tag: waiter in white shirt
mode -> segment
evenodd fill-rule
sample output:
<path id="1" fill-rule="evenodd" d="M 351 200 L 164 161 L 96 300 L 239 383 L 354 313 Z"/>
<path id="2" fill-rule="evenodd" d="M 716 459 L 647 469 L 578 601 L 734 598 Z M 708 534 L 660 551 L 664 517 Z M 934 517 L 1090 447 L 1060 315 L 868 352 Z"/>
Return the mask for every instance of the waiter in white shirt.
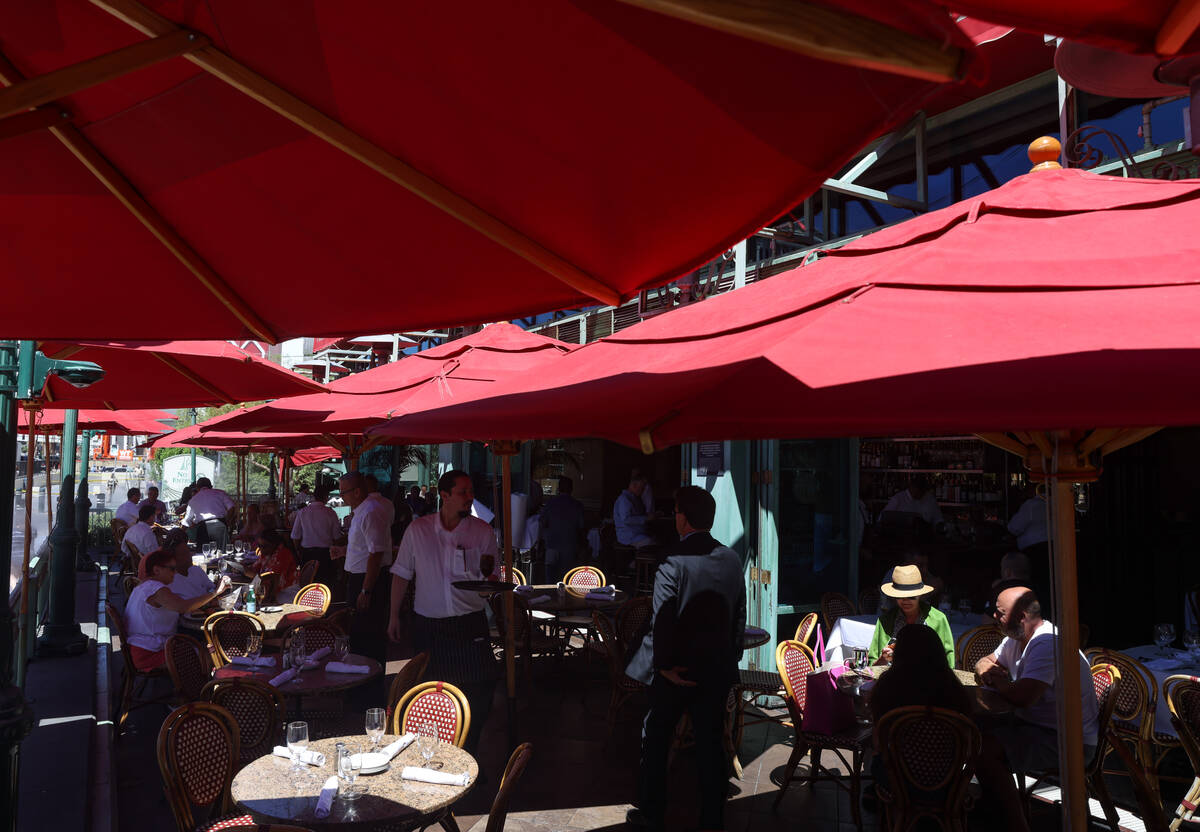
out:
<path id="1" fill-rule="evenodd" d="M 426 677 L 444 680 L 459 687 L 467 696 L 471 710 L 471 725 L 463 747 L 474 755 L 484 725 L 491 709 L 498 667 L 491 649 L 484 600 L 477 592 L 455 589 L 451 583 L 460 580 L 494 579 L 498 549 L 493 528 L 470 513 L 474 498 L 470 476 L 459 469 L 445 473 L 437 483 L 442 505 L 439 512 L 415 519 L 403 537 L 392 571 L 392 596 L 388 632 L 393 641 L 401 641 L 404 629 L 399 610 L 410 582 L 416 580 L 411 633 L 413 648 L 430 653 Z"/>
<path id="2" fill-rule="evenodd" d="M 130 488 L 127 492 L 127 501 L 117 508 L 114 514 L 115 519 L 120 520 L 125 523 L 127 527 L 132 527 L 138 520 L 139 501 L 141 500 L 141 494 L 139 488 Z M 143 554 L 148 554 L 148 552 L 143 552 Z"/>
<path id="3" fill-rule="evenodd" d="M 315 580 L 331 587 L 335 586 L 337 576 L 330 557 L 330 548 L 342 533 L 340 520 L 335 512 L 325 504 L 328 494 L 327 489 L 319 488 L 312 500 L 296 514 L 291 536 L 294 541 L 298 541 L 300 560 L 301 564 L 311 560 L 318 560 L 318 566 Z"/>
<path id="4" fill-rule="evenodd" d="M 346 575 L 347 601 L 355 611 L 351 623 L 351 645 L 354 652 L 371 657 L 382 663 L 386 662 L 389 598 L 391 585 L 384 570 L 391 562 L 392 549 L 390 528 L 391 518 L 378 501 L 369 499 L 365 477 L 360 472 L 350 472 L 338 480 L 341 496 L 353 509 L 343 565 Z"/>
<path id="5" fill-rule="evenodd" d="M 182 524 L 189 529 L 189 539 L 195 533 L 194 541 L 201 543 L 210 542 L 224 548 L 228 542 L 229 535 L 225 520 L 229 511 L 234 507 L 235 503 L 225 491 L 213 488 L 211 481 L 206 477 L 199 477 L 195 483 L 196 489 L 188 501 Z"/>
<path id="6" fill-rule="evenodd" d="M 894 511 L 915 514 L 931 526 L 935 526 L 943 521 L 943 517 L 934 495 L 929 489 L 927 480 L 922 476 L 914 476 L 907 488 L 893 495 L 883 510 L 883 514 Z"/>
<path id="7" fill-rule="evenodd" d="M 142 506 L 138 511 L 137 521 L 125 532 L 121 548 L 136 564 L 139 558 L 149 554 L 159 548 L 159 543 L 151 525 L 155 514 L 155 506 L 147 504 Z M 133 555 L 136 548 L 137 556 Z"/>

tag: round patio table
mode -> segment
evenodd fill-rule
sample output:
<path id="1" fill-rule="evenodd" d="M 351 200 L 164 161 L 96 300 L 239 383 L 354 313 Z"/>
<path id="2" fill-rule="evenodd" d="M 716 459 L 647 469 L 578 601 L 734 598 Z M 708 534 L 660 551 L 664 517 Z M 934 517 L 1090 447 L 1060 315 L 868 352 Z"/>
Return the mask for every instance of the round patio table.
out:
<path id="1" fill-rule="evenodd" d="M 743 649 L 752 649 L 768 643 L 771 639 L 770 633 L 766 630 L 761 628 L 751 626 L 747 626 L 744 630 L 743 637 Z"/>
<path id="2" fill-rule="evenodd" d="M 470 754 L 446 742 L 438 741 L 430 767 L 448 773 L 469 773 L 470 780 L 467 786 L 432 784 L 401 779 L 403 766 L 424 766 L 415 742 L 393 759 L 388 770 L 374 775 L 360 775 L 355 784 L 367 787 L 367 792 L 355 800 L 334 799 L 329 816 L 319 820 L 314 812 L 321 788 L 326 779 L 336 773 L 334 744 L 344 741 L 354 751 L 367 750 L 365 734 L 312 741 L 307 748 L 325 754 L 326 764 L 320 767 L 305 766 L 301 775 L 293 779 L 290 760 L 272 755 L 265 755 L 247 765 L 233 779 L 230 792 L 239 810 L 248 812 L 261 821 L 299 824 L 306 828 L 328 832 L 336 830 L 355 830 L 386 824 L 391 828 L 418 828 L 435 823 L 438 816 L 449 809 L 472 788 L 478 777 L 478 765 Z M 398 738 L 390 735 L 381 740 L 381 748 Z"/>
<path id="3" fill-rule="evenodd" d="M 565 587 L 561 592 L 556 585 L 534 585 L 531 590 L 521 594 L 533 610 L 549 613 L 562 614 L 570 614 L 583 613 L 589 615 L 592 609 L 618 606 L 630 597 L 627 593 L 618 589 L 610 598 L 598 598 L 588 599 L 586 590 Z"/>
<path id="4" fill-rule="evenodd" d="M 298 677 L 280 684 L 277 688 L 285 697 L 322 695 L 346 690 L 363 684 L 379 676 L 383 671 L 382 665 L 374 659 L 351 653 L 343 660 L 344 664 L 367 666 L 370 672 L 354 674 L 348 673 L 326 672 L 327 661 L 321 661 L 318 667 L 302 671 Z M 214 679 L 246 678 L 266 682 L 281 673 L 281 656 L 267 656 L 275 661 L 271 667 L 253 667 L 228 664 L 214 671 Z"/>
<path id="5" fill-rule="evenodd" d="M 272 609 L 279 606 L 280 610 L 271 612 L 260 611 L 254 614 L 262 623 L 267 637 L 277 635 L 281 632 L 323 617 L 320 612 L 304 606 L 295 604 L 284 604 L 284 605 L 272 605 Z M 214 612 L 189 613 L 180 616 L 180 626 L 199 631 L 209 615 Z"/>

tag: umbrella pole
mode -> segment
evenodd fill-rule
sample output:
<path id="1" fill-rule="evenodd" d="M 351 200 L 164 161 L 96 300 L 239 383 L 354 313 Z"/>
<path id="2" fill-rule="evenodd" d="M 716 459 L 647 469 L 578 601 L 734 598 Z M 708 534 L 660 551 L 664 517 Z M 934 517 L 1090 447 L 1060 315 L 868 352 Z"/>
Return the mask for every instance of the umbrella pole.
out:
<path id="1" fill-rule="evenodd" d="M 1059 655 L 1058 735 L 1063 804 L 1062 819 L 1064 830 L 1081 830 L 1087 827 L 1088 807 L 1084 776 L 1082 713 L 1078 704 L 1082 701 L 1082 691 L 1078 670 L 1079 656 L 1078 595 L 1073 483 L 1056 474 L 1052 478 L 1054 532 L 1053 539 L 1053 559 Z"/>
<path id="2" fill-rule="evenodd" d="M 506 676 L 509 748 L 515 748 L 517 735 L 516 710 L 514 611 L 513 593 L 507 591 L 504 595 L 505 639 L 505 668 Z M 511 581 L 513 573 L 511 486 L 511 458 L 516 454 L 519 443 L 511 441 L 493 443 L 494 452 L 501 457 L 503 486 L 502 491 L 503 502 L 502 507 L 504 534 L 504 550 L 503 554 L 506 579 Z"/>
<path id="3" fill-rule="evenodd" d="M 24 531 L 23 557 L 21 575 L 22 575 L 18 623 L 17 666 L 20 679 L 24 678 L 28 639 L 27 631 L 29 594 L 32 524 L 34 465 L 37 431 L 36 421 L 37 409 L 27 409 L 28 420 Z"/>
<path id="4" fill-rule="evenodd" d="M 46 488 L 46 496 L 47 528 L 53 528 L 52 488 L 51 467 L 51 454 L 50 435 L 48 431 L 43 434 Z"/>

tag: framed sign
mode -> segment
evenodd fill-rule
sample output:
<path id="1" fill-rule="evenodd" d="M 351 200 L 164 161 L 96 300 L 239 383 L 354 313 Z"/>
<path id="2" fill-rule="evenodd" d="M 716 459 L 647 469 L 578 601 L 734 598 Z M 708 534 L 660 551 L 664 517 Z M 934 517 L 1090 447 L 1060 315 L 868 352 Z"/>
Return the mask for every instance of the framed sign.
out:
<path id="1" fill-rule="evenodd" d="M 702 476 L 714 476 L 718 475 L 726 470 L 725 453 L 725 441 L 720 441 L 697 442 L 696 467 L 697 473 Z"/>

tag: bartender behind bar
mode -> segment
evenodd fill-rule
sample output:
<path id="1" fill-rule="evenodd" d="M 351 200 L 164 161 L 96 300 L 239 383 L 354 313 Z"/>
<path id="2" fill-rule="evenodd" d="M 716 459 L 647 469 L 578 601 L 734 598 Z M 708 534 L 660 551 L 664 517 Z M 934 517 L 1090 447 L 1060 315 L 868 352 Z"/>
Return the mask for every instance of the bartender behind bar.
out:
<path id="1" fill-rule="evenodd" d="M 493 579 L 498 548 L 492 527 L 470 514 L 474 499 L 471 477 L 460 469 L 445 473 L 437 483 L 441 502 L 440 511 L 415 519 L 406 531 L 391 569 L 393 577 L 388 637 L 399 642 L 404 634 L 399 611 L 410 582 L 416 580 L 411 636 L 414 649 L 430 653 L 426 677 L 446 681 L 460 688 L 467 697 L 471 711 L 471 721 L 464 748 L 474 756 L 484 724 L 491 709 L 498 667 L 491 647 L 484 600 L 478 593 L 452 588 L 452 581 Z"/>
<path id="2" fill-rule="evenodd" d="M 888 512 L 913 513 L 934 528 L 944 520 L 935 497 L 930 490 L 928 479 L 919 475 L 912 478 L 907 488 L 898 492 L 891 497 L 880 516 L 882 521 Z"/>

